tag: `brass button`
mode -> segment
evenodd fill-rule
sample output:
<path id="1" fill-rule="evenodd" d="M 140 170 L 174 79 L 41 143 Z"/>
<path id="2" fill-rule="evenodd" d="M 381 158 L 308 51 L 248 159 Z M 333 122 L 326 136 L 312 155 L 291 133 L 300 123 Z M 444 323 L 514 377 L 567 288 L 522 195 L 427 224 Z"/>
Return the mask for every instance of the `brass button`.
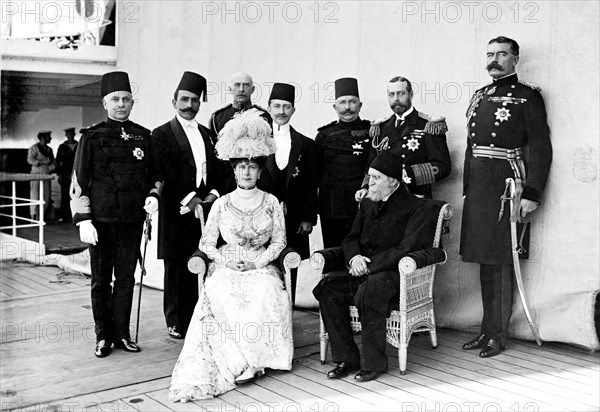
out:
<path id="1" fill-rule="evenodd" d="M 510 97 L 512 96 L 512 93 L 508 92 L 510 93 L 507 93 L 507 96 Z"/>
<path id="2" fill-rule="evenodd" d="M 496 133 L 491 133 L 492 138 L 493 137 L 496 137 Z"/>
<path id="3" fill-rule="evenodd" d="M 475 112 L 473 112 L 472 116 L 475 117 L 477 113 Z"/>
<path id="4" fill-rule="evenodd" d="M 495 122 L 494 124 L 495 126 L 499 126 L 501 124 L 499 122 Z"/>
<path id="5" fill-rule="evenodd" d="M 477 144 L 473 144 L 472 147 L 475 148 L 477 147 Z"/>
<path id="6" fill-rule="evenodd" d="M 471 125 L 471 127 L 474 127 L 476 124 L 474 121 Z"/>
<path id="7" fill-rule="evenodd" d="M 471 137 L 475 137 L 476 134 L 475 133 L 471 133 Z"/>
<path id="8" fill-rule="evenodd" d="M 511 88 L 515 89 L 513 88 L 517 87 L 513 84 L 512 86 L 511 84 Z"/>
<path id="9" fill-rule="evenodd" d="M 503 106 L 507 106 L 508 103 L 507 102 L 503 102 L 502 105 Z"/>
<path id="10" fill-rule="evenodd" d="M 490 144 L 490 147 L 493 148 L 495 147 L 494 144 Z"/>
<path id="11" fill-rule="evenodd" d="M 404 144 L 403 143 L 402 148 L 406 148 L 406 144 Z"/>
<path id="12" fill-rule="evenodd" d="M 405 158 L 407 156 L 404 154 L 402 154 L 402 158 Z"/>

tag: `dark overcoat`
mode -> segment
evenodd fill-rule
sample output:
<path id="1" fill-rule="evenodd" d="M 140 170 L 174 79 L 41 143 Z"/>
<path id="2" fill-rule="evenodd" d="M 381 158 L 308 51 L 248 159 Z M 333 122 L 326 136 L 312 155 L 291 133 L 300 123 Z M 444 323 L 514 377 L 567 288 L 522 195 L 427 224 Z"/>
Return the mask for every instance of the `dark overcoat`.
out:
<path id="1" fill-rule="evenodd" d="M 538 87 L 520 82 L 516 74 L 499 80 L 478 90 L 473 97 L 467 114 L 468 122 L 468 134 L 464 165 L 463 192 L 465 196 L 462 221 L 460 251 L 463 261 L 485 264 L 510 264 L 512 260 L 510 234 L 510 205 L 506 201 L 504 212 L 500 221 L 501 197 L 505 191 L 505 178 L 515 177 L 510 163 L 506 160 L 473 155 L 473 149 L 480 146 L 510 149 L 524 148 L 527 179 L 521 197 L 541 204 L 552 158 L 552 149 L 544 102 Z"/>
<path id="2" fill-rule="evenodd" d="M 346 264 L 356 255 L 363 255 L 372 261 L 367 265 L 370 273 L 360 286 L 358 293 L 362 293 L 361 299 L 367 304 L 380 312 L 388 312 L 393 304 L 392 299 L 399 295 L 399 278 L 398 265 L 400 258 L 411 252 L 432 247 L 439 211 L 444 202 L 419 198 L 409 192 L 401 185 L 380 208 L 380 204 L 367 199 L 362 200 L 351 231 L 341 243 Z M 318 296 L 321 286 L 336 277 L 326 278 L 315 288 L 314 295 Z"/>

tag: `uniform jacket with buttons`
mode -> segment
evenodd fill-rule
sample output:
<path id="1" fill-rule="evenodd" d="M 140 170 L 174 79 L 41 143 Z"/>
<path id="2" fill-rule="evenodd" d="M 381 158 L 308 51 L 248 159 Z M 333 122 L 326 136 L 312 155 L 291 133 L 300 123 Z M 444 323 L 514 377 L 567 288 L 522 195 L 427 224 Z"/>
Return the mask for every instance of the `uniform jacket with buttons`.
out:
<path id="1" fill-rule="evenodd" d="M 451 171 L 451 161 L 445 133 L 430 132 L 428 125 L 429 121 L 427 116 L 419 112 L 415 108 L 406 118 L 402 124 L 396 127 L 396 115 L 392 116 L 379 125 L 379 136 L 373 139 L 373 143 L 370 152 L 368 165 L 370 165 L 381 150 L 389 150 L 403 158 L 406 172 L 411 181 L 409 188 L 412 193 L 425 196 L 427 198 L 432 198 L 431 184 L 448 176 Z M 368 186 L 368 175 L 363 182 L 363 188 Z"/>
<path id="2" fill-rule="evenodd" d="M 510 204 L 506 201 L 502 215 L 501 197 L 505 191 L 505 179 L 515 176 L 508 160 L 478 156 L 474 156 L 473 149 L 480 146 L 509 149 L 524 148 L 526 172 L 527 177 L 521 197 L 541 204 L 552 158 L 552 148 L 544 103 L 538 87 L 520 82 L 516 74 L 498 80 L 476 91 L 472 99 L 467 113 L 468 129 L 467 146 L 465 156 L 463 182 L 465 201 L 463 211 L 461 238 L 461 252 L 464 261 L 488 264 L 510 264 L 512 260 L 510 244 Z"/>
<path id="3" fill-rule="evenodd" d="M 149 190 L 148 150 L 150 133 L 148 129 L 128 120 L 123 122 L 108 120 L 80 130 L 83 135 L 77 147 L 70 186 L 71 206 L 74 223 L 89 220 L 103 222 L 111 222 L 128 223 L 141 222 L 145 219 L 144 202 Z"/>
<path id="4" fill-rule="evenodd" d="M 335 121 L 318 129 L 318 133 L 315 139 L 319 159 L 318 164 L 320 177 L 318 200 L 318 211 L 322 217 L 346 219 L 355 217 L 357 210 L 357 204 L 354 198 L 355 192 L 360 189 L 364 175 L 364 171 L 368 160 L 371 138 L 369 134 L 370 122 L 359 118 L 351 122 Z"/>

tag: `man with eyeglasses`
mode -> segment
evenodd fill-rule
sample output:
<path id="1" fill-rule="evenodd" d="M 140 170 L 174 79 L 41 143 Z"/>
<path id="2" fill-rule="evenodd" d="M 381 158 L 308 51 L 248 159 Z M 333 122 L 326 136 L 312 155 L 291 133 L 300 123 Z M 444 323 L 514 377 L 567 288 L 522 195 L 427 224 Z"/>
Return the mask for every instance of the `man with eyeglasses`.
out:
<path id="1" fill-rule="evenodd" d="M 242 72 L 236 72 L 231 79 L 231 84 L 229 90 L 233 97 L 233 102 L 226 106 L 218 110 L 213 113 L 209 122 L 209 128 L 216 136 L 228 121 L 232 119 L 236 113 L 249 110 L 254 110 L 270 124 L 272 120 L 266 109 L 251 103 L 251 97 L 255 90 L 252 77 L 248 73 Z"/>

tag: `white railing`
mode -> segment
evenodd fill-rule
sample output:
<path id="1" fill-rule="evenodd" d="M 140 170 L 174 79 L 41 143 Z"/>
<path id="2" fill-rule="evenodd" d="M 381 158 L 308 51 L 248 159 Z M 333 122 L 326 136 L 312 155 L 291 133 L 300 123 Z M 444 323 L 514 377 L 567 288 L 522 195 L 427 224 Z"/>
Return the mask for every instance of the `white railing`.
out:
<path id="1" fill-rule="evenodd" d="M 21 228 L 38 227 L 38 243 L 44 246 L 44 224 L 45 226 L 44 215 L 45 204 L 44 197 L 44 181 L 53 180 L 54 176 L 50 175 L 40 174 L 8 173 L 0 173 L 0 183 L 5 182 L 11 182 L 12 191 L 10 196 L 0 195 L 0 199 L 5 199 L 10 200 L 10 204 L 0 204 L 0 209 L 10 208 L 10 213 L 4 213 L 0 212 L 0 217 L 9 217 L 12 221 L 11 225 L 5 226 L 0 226 L 0 230 L 11 229 L 12 235 L 17 237 L 17 229 Z M 16 186 L 17 182 L 35 182 L 37 181 L 39 185 L 39 199 L 23 198 L 17 197 Z M 39 208 L 38 219 L 25 218 L 17 215 L 17 207 L 29 207 L 35 205 Z M 22 221 L 26 223 L 17 223 Z"/>

